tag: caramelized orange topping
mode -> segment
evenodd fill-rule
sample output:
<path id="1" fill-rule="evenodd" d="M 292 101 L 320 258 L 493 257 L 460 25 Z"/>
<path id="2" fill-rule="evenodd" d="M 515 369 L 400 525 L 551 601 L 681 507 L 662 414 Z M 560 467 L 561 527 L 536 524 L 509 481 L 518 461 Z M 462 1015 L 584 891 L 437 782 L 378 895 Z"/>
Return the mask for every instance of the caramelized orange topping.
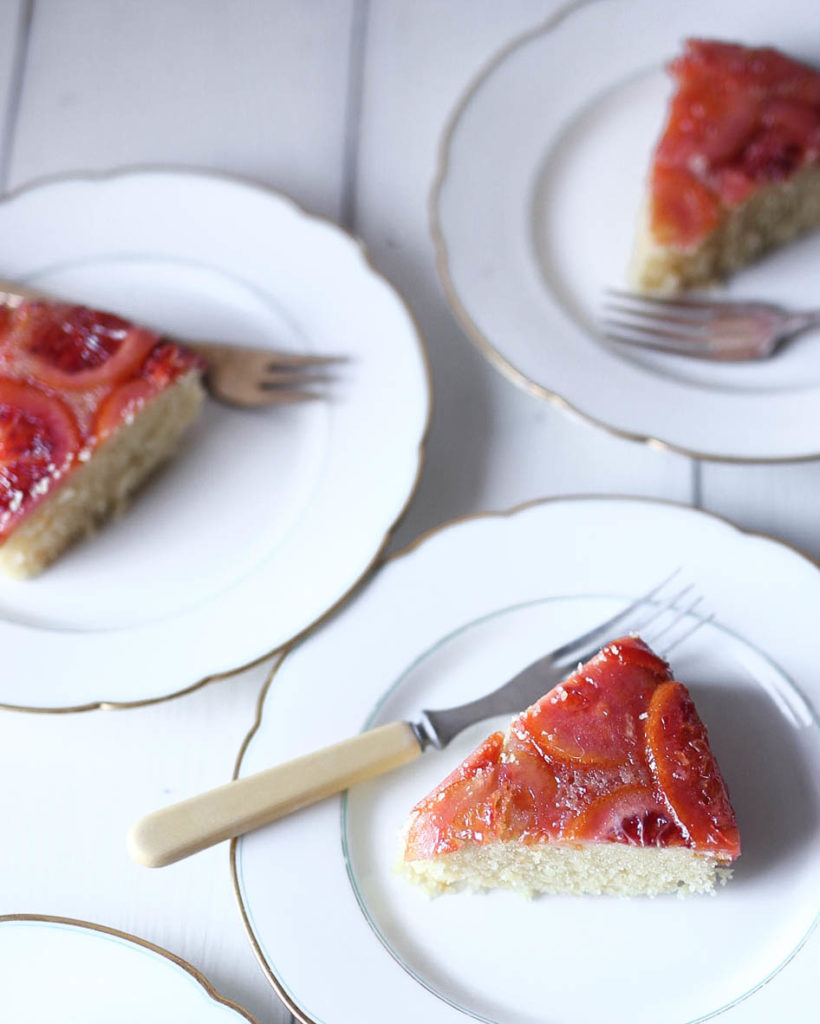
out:
<path id="1" fill-rule="evenodd" d="M 405 857 L 414 861 L 458 850 L 468 843 L 517 842 L 615 842 L 644 847 L 684 846 L 728 862 L 739 856 L 740 842 L 735 817 L 722 776 L 708 744 L 706 730 L 685 687 L 671 678 L 668 665 L 637 638 L 627 637 L 613 642 L 514 721 L 505 746 L 503 733 L 495 733 L 413 810 Z"/>
<path id="2" fill-rule="evenodd" d="M 689 40 L 682 56 L 671 63 L 669 69 L 677 85 L 665 128 L 656 151 L 651 174 L 651 228 L 658 243 L 686 248 L 696 245 L 715 228 L 727 210 L 739 205 L 765 184 L 784 181 L 802 167 L 820 160 L 820 73 L 770 48 L 751 48 L 724 42 Z"/>

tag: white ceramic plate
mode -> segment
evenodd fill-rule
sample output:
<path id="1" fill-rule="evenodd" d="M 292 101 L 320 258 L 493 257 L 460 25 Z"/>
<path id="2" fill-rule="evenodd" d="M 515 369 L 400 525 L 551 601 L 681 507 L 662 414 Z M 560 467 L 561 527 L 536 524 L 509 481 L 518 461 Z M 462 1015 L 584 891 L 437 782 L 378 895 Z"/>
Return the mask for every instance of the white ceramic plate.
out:
<path id="1" fill-rule="evenodd" d="M 492 362 L 521 386 L 552 400 L 619 434 L 710 459 L 776 461 L 820 456 L 820 334 L 806 336 L 766 363 L 723 366 L 662 355 L 617 351 L 595 336 L 605 287 L 624 285 L 650 155 L 664 119 L 671 84 L 662 68 L 690 35 L 775 46 L 820 67 L 820 43 L 816 36 L 816 10 L 810 0 L 784 0 L 775 4 L 749 4 L 739 0 L 598 0 L 578 5 L 507 48 L 474 82 L 456 113 L 442 144 L 440 173 L 432 197 L 433 232 L 438 246 L 439 266 L 450 301 L 468 331 Z M 817 305 L 820 235 L 814 235 L 735 275 L 728 294 L 773 300 L 798 308 Z"/>
<path id="2" fill-rule="evenodd" d="M 237 1024 L 254 1019 L 237 1005 L 220 997 L 206 979 L 181 959 L 144 941 L 101 926 L 63 919 L 15 915 L 0 918 L 0 967 L 2 1018 L 15 1024 L 41 1024 L 58 1021 L 65 1024 L 144 1024 L 149 1021 L 179 1024 Z"/>
<path id="3" fill-rule="evenodd" d="M 678 565 L 717 617 L 674 651 L 676 675 L 691 687 L 732 793 L 745 848 L 731 883 L 715 896 L 680 899 L 543 898 L 529 902 L 512 893 L 450 895 L 431 900 L 395 873 L 399 831 L 409 810 L 499 723 L 485 722 L 468 729 L 444 751 L 430 751 L 408 768 L 354 789 L 347 800 L 332 799 L 241 840 L 234 846 L 233 867 L 238 898 L 254 947 L 273 985 L 302 1020 L 327 1024 L 456 1023 L 466 1014 L 498 1024 L 690 1024 L 725 1009 L 727 1024 L 769 1022 L 772 992 L 783 1019 L 798 1019 L 820 963 L 820 939 L 807 939 L 820 909 L 820 725 L 808 700 L 820 703 L 814 619 L 820 600 L 820 573 L 814 565 L 778 542 L 743 533 L 724 521 L 684 507 L 633 499 L 564 499 L 530 506 L 506 516 L 480 516 L 443 528 L 382 568 L 357 598 L 287 656 L 268 688 L 257 725 L 239 761 L 242 776 L 381 722 L 412 717 L 423 707 L 447 707 L 488 691 L 543 652 L 612 613 Z"/>
<path id="4" fill-rule="evenodd" d="M 135 501 L 129 512 L 30 582 L 0 582 L 0 643 L 5 655 L 0 704 L 41 709 L 140 702 L 178 692 L 213 674 L 234 670 L 274 650 L 308 627 L 346 594 L 371 565 L 412 493 L 418 475 L 429 408 L 429 383 L 421 341 L 405 304 L 370 264 L 360 243 L 328 222 L 309 216 L 288 199 L 262 188 L 211 174 L 146 170 L 118 175 L 63 180 L 22 191 L 0 205 L 0 234 L 15 241 L 0 255 L 0 276 L 21 280 L 55 294 L 116 311 L 183 337 L 348 356 L 327 402 L 240 412 L 210 401 L 175 461 Z"/>

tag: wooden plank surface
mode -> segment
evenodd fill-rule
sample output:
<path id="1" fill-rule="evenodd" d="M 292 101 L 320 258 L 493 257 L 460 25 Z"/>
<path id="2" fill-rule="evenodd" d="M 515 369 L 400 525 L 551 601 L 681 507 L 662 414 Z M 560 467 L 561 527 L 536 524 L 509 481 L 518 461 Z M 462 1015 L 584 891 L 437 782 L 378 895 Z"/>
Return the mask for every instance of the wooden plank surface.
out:
<path id="1" fill-rule="evenodd" d="M 702 471 L 701 500 L 702 507 L 731 519 L 744 528 L 775 536 L 797 547 L 815 560 L 820 561 L 820 464 L 815 461 L 803 464 L 769 466 L 704 464 Z"/>
<path id="2" fill-rule="evenodd" d="M 343 165 L 352 0 L 313 0 L 309 5 L 294 0 L 272 3 L 267 0 L 172 0 L 148 5 L 127 0 L 40 0 L 35 6 L 19 116 L 10 166 L 10 187 L 51 174 L 145 164 L 200 166 L 235 173 L 281 188 L 315 212 L 338 216 Z"/>
<path id="3" fill-rule="evenodd" d="M 16 130 L 20 88 L 26 53 L 26 47 L 30 24 L 31 4 L 25 0 L 9 0 L 0 6 L 0 193 L 5 189 L 11 147 L 10 143 Z"/>

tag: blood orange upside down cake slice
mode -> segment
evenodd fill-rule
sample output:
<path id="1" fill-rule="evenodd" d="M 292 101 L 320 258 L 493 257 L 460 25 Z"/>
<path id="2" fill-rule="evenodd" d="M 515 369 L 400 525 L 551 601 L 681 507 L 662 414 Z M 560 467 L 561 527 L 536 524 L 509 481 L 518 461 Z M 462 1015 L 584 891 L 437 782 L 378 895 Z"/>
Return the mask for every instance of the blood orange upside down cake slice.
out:
<path id="1" fill-rule="evenodd" d="M 411 812 L 405 829 L 404 872 L 431 892 L 462 886 L 475 889 L 509 887 L 532 893 L 651 895 L 674 891 L 711 891 L 741 851 L 734 810 L 703 725 L 686 687 L 672 678 L 668 665 L 635 636 L 615 640 L 513 721 L 505 733 L 495 732 Z"/>
<path id="2" fill-rule="evenodd" d="M 203 365 L 196 354 L 118 317 L 67 304 L 28 301 L 14 309 L 0 308 L 0 569 L 16 577 L 32 576 L 54 560 L 72 540 L 93 530 L 110 512 L 120 510 L 143 479 L 173 452 L 180 435 L 197 414 L 204 394 L 200 380 Z"/>
<path id="3" fill-rule="evenodd" d="M 771 48 L 752 48 L 719 41 L 689 40 L 682 55 L 669 65 L 676 86 L 663 132 L 656 148 L 649 177 L 649 188 L 631 271 L 632 282 L 637 288 L 673 292 L 691 286 L 707 284 L 820 223 L 820 73 Z"/>

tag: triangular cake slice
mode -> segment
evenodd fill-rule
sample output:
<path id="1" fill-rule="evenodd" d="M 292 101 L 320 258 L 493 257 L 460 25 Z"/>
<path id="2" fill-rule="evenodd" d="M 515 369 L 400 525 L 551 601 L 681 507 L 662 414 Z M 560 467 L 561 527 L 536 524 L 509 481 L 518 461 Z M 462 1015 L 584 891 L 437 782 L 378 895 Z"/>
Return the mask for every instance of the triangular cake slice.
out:
<path id="1" fill-rule="evenodd" d="M 142 482 L 173 453 L 184 431 L 198 414 L 205 394 L 201 382 L 204 364 L 195 352 L 111 314 L 61 302 L 26 301 L 14 308 L 0 307 L 0 571 L 19 579 L 35 575 L 56 559 L 71 542 L 94 531 L 108 516 L 123 509 Z"/>
<path id="2" fill-rule="evenodd" d="M 642 217 L 631 273 L 632 284 L 639 289 L 671 292 L 716 281 L 766 251 L 820 224 L 820 73 L 771 48 L 750 48 L 727 42 L 689 40 L 682 55 L 669 65 L 676 87 L 649 174 L 649 192 Z"/>
<path id="3" fill-rule="evenodd" d="M 513 721 L 505 733 L 495 732 L 411 812 L 405 830 L 403 868 L 408 877 L 434 892 L 457 886 L 478 889 L 508 887 L 531 893 L 650 895 L 675 891 L 710 892 L 741 850 L 734 810 L 703 725 L 685 685 L 673 680 L 668 665 L 635 636 L 615 640 Z"/>

